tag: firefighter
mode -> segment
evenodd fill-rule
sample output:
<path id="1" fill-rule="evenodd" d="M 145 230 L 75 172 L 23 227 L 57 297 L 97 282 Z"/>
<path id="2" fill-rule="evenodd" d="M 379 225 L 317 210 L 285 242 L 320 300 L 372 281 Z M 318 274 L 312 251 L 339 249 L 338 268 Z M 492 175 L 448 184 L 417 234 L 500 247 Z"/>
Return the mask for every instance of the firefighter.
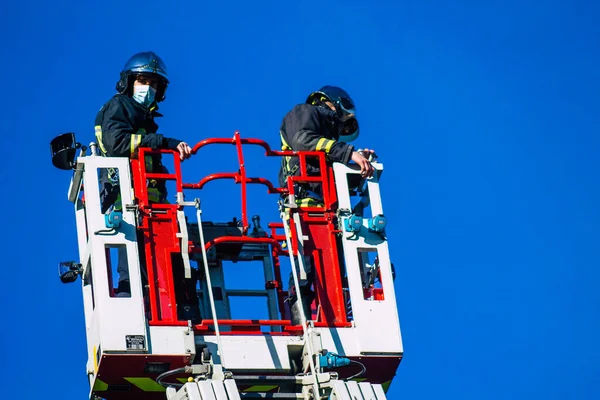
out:
<path id="1" fill-rule="evenodd" d="M 170 149 L 178 152 L 182 161 L 188 159 L 192 153 L 192 149 L 185 141 L 167 137 L 157 132 L 158 128 L 155 118 L 163 116 L 158 112 L 158 103 L 164 100 L 169 81 L 165 64 L 161 58 L 152 51 L 135 53 L 125 64 L 120 74 L 120 78 L 116 84 L 117 93 L 99 110 L 95 122 L 95 133 L 101 156 L 137 158 L 140 146 L 155 149 Z M 199 320 L 198 300 L 195 289 L 195 281 L 187 280 L 177 277 L 179 282 L 176 291 L 178 299 L 178 312 L 180 319 Z M 112 170 L 101 171 L 101 200 L 103 213 L 110 209 L 121 210 L 118 182 L 118 171 Z M 118 265 L 119 281 L 117 292 L 119 297 L 128 297 L 130 292 L 129 277 L 126 261 L 122 259 L 125 252 L 120 252 Z M 148 183 L 148 200 L 153 203 L 166 203 L 167 190 L 164 181 L 152 180 Z M 166 173 L 167 169 L 163 166 L 161 155 L 145 156 L 146 169 L 150 173 Z M 183 275 L 176 266 L 174 275 Z"/>
<path id="2" fill-rule="evenodd" d="M 352 161 L 359 166 L 363 179 L 373 176 L 374 169 L 367 157 L 375 151 L 368 149 L 358 151 L 349 143 L 358 137 L 359 129 L 354 103 L 346 91 L 337 86 L 325 86 L 309 95 L 305 103 L 297 105 L 284 117 L 280 130 L 281 150 L 306 151 L 323 151 L 327 156 L 328 162 L 340 162 L 347 165 Z M 296 184 L 294 188 L 297 205 L 301 207 L 323 207 L 322 187 L 318 182 Z M 299 281 L 303 309 L 306 316 L 311 316 L 310 308 L 314 295 L 311 286 L 314 279 L 311 260 L 306 257 L 304 263 L 308 279 Z M 296 176 L 300 174 L 299 157 L 283 157 L 279 174 L 279 186 L 286 187 L 288 176 Z M 290 306 L 292 324 L 301 323 L 300 310 L 294 286 L 293 277 L 290 273 L 288 301 Z M 320 174 L 318 161 L 309 157 L 307 161 L 307 174 L 313 177 Z"/>

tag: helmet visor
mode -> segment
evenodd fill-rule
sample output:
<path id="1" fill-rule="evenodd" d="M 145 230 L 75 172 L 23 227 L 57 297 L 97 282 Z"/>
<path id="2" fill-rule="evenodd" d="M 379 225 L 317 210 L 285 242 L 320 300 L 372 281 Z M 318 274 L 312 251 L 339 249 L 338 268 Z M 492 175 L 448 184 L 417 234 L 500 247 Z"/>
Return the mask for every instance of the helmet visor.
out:
<path id="1" fill-rule="evenodd" d="M 355 106 L 351 100 L 347 98 L 343 97 L 340 97 L 338 102 L 339 104 L 344 110 L 345 111 L 349 113 L 354 113 L 355 109 L 354 111 Z"/>
<path id="2" fill-rule="evenodd" d="M 358 137 L 359 128 L 357 119 L 356 118 L 356 113 L 355 106 L 349 98 L 343 97 L 339 97 L 336 101 L 336 108 L 339 116 L 341 124 L 339 132 L 339 140 L 345 142 L 350 142 L 354 140 Z"/>
<path id="3" fill-rule="evenodd" d="M 359 126 L 356 118 L 352 115 L 348 115 L 340 120 L 341 124 L 339 130 L 339 141 L 346 142 L 351 142 L 357 138 L 359 134 Z"/>

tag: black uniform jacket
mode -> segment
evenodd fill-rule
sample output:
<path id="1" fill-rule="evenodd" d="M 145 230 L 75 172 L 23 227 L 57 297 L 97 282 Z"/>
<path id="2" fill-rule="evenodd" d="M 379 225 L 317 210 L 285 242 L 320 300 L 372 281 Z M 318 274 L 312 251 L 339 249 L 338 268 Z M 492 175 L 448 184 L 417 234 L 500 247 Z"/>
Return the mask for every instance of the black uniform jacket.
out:
<path id="1" fill-rule="evenodd" d="M 298 104 L 284 118 L 280 130 L 282 150 L 307 151 L 322 151 L 326 153 L 328 162 L 339 162 L 349 164 L 354 147 L 346 143 L 337 141 L 338 137 L 339 122 L 335 112 L 324 106 L 318 106 L 307 104 Z M 287 186 L 286 177 L 291 176 L 296 176 L 300 174 L 299 161 L 298 157 L 283 157 L 279 176 L 279 182 L 281 186 Z M 307 162 L 307 173 L 312 176 L 319 174 L 318 160 L 308 157 Z M 304 188 L 320 195 L 322 191 L 319 184 L 311 183 L 300 185 Z"/>
<path id="2" fill-rule="evenodd" d="M 157 132 L 158 126 L 153 118 L 163 116 L 156 111 L 156 106 L 150 109 L 138 103 L 132 98 L 124 94 L 116 94 L 98 112 L 95 122 L 95 135 L 102 155 L 110 157 L 123 157 L 136 158 L 139 147 L 175 149 L 180 142 L 176 139 L 167 138 Z M 157 189 L 148 191 L 152 201 L 163 202 L 166 195 L 165 183 L 152 181 L 148 183 L 149 189 Z M 159 173 L 166 172 L 166 168 L 162 164 L 162 156 L 153 154 L 145 159 L 147 171 Z M 109 180 L 115 181 L 118 177 L 112 176 L 115 171 L 107 171 L 108 175 L 101 178 L 104 184 Z M 102 202 L 108 206 L 110 201 Z M 107 197 L 115 197 L 111 195 Z"/>
<path id="3" fill-rule="evenodd" d="M 149 109 L 138 103 L 130 97 L 124 94 L 116 94 L 98 112 L 95 123 L 96 134 L 102 154 L 113 157 L 128 157 L 133 158 L 137 156 L 137 148 L 142 147 L 148 147 L 153 149 L 162 148 L 175 148 L 180 141 L 174 139 L 166 138 L 161 134 L 156 133 L 159 128 L 154 119 L 163 115 L 156 112 L 156 108 Z"/>

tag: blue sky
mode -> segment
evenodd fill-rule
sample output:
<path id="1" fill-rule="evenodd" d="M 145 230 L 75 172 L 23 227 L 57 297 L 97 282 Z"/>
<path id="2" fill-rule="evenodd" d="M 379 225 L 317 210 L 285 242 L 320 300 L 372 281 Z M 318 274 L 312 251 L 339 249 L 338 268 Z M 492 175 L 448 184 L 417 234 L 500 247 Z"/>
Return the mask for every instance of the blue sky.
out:
<path id="1" fill-rule="evenodd" d="M 208 137 L 230 137 L 235 129 L 278 146 L 278 130 L 283 114 L 324 83 L 346 87 L 357 104 L 361 133 L 357 145 L 376 149 L 385 167 L 382 183 L 391 254 L 397 269 L 396 289 L 406 356 L 388 393 L 389 399 L 594 399 L 600 397 L 600 352 L 596 343 L 600 330 L 600 277 L 599 144 L 600 43 L 599 4 L 589 1 L 421 1 L 224 2 L 101 2 L 33 1 L 5 2 L 0 6 L 3 94 L 0 100 L 0 141 L 4 163 L 2 171 L 5 231 L 1 245 L 4 256 L 5 282 L 0 298 L 4 314 L 0 374 L 4 397 L 38 398 L 40 390 L 67 399 L 84 399 L 88 390 L 85 374 L 85 333 L 79 285 L 62 286 L 55 271 L 58 261 L 77 257 L 74 212 L 66 197 L 70 174 L 51 167 L 48 143 L 55 135 L 72 130 L 83 144 L 93 140 L 93 120 L 98 109 L 112 96 L 120 68 L 131 54 L 152 49 L 166 61 L 171 81 L 159 131 L 192 143 Z M 206 218 L 225 221 L 238 214 L 238 188 L 218 183 L 202 193 Z M 229 171 L 235 164 L 232 152 L 201 154 L 183 165 L 190 180 L 208 173 Z M 259 151 L 248 156 L 248 166 L 274 180 L 277 168 L 259 164 Z M 269 217 L 276 206 L 261 200 L 261 189 L 250 212 Z"/>

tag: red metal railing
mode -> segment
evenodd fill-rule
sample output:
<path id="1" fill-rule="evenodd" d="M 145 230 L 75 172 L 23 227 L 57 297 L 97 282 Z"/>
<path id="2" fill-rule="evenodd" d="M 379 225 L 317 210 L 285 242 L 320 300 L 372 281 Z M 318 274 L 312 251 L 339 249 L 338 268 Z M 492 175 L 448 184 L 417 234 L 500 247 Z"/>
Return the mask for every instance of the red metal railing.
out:
<path id="1" fill-rule="evenodd" d="M 196 153 L 205 146 L 217 144 L 235 145 L 239 167 L 238 171 L 211 174 L 194 183 L 182 183 L 181 162 L 176 152 L 169 150 L 140 149 L 138 159 L 132 161 L 135 197 L 142 217 L 139 228 L 144 234 L 144 251 L 147 268 L 151 314 L 150 325 L 184 325 L 188 322 L 178 320 L 176 311 L 172 256 L 181 252 L 178 234 L 177 212 L 182 206 L 175 204 L 159 204 L 149 202 L 146 182 L 150 179 L 174 181 L 177 192 L 181 192 L 185 189 L 203 189 L 208 182 L 220 179 L 231 179 L 241 186 L 241 219 L 244 234 L 248 233 L 247 184 L 260 184 L 266 186 L 269 194 L 287 195 L 294 194 L 294 184 L 306 182 L 317 182 L 323 187 L 323 206 L 290 209 L 291 213 L 298 212 L 310 235 L 314 236 L 305 248 L 314 258 L 317 275 L 315 286 L 320 312 L 316 326 L 348 326 L 342 292 L 340 270 L 336 244 L 334 220 L 337 201 L 332 169 L 327 165 L 325 154 L 317 151 L 307 152 L 283 151 L 272 150 L 266 142 L 258 139 L 243 139 L 237 130 L 232 138 L 215 138 L 202 140 L 194 146 L 192 152 Z M 248 177 L 242 145 L 256 145 L 264 148 L 266 157 L 299 157 L 300 175 L 288 178 L 287 187 L 282 188 L 276 187 L 267 179 L 258 177 Z M 271 236 L 261 238 L 229 236 L 215 238 L 204 245 L 206 250 L 216 245 L 226 243 L 259 243 L 272 245 L 273 264 L 276 282 L 266 283 L 276 290 L 280 312 L 283 316 L 285 294 L 282 287 L 278 256 L 287 255 L 280 243 L 285 240 L 285 235 L 276 232 L 284 227 L 282 223 L 270 223 Z M 285 326 L 287 331 L 301 333 L 301 329 L 291 327 L 288 320 L 218 320 L 219 324 L 231 326 L 232 332 L 260 332 L 260 326 L 271 325 Z M 174 173 L 147 173 L 145 157 L 157 154 L 174 154 Z M 317 176 L 308 176 L 306 163 L 309 157 L 317 158 L 322 173 Z M 291 218 L 293 253 L 297 254 L 295 227 Z M 208 330 L 213 320 L 208 320 L 195 327 L 199 331 Z M 203 250 L 190 242 L 190 252 L 198 253 Z"/>

